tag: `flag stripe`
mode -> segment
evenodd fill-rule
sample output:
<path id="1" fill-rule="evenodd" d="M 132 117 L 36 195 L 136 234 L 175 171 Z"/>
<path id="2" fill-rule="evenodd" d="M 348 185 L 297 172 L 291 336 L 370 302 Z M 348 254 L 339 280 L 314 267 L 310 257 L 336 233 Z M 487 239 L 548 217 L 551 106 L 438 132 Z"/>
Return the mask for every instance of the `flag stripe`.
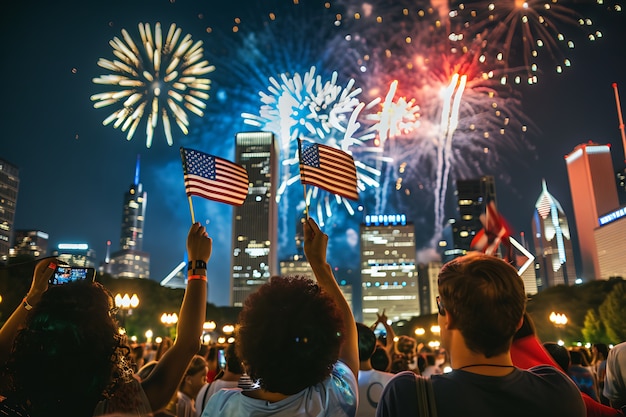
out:
<path id="1" fill-rule="evenodd" d="M 303 145 L 302 155 L 300 157 L 300 176 L 302 184 L 308 184 L 316 186 L 334 194 L 335 194 L 358 201 L 357 180 L 357 173 L 353 158 L 342 150 L 319 144 Z"/>
<path id="2" fill-rule="evenodd" d="M 242 205 L 248 195 L 248 178 L 246 169 L 225 159 L 190 149 L 181 148 L 181 156 L 183 160 L 184 182 L 187 196 L 196 195 L 211 200 L 234 205 Z"/>

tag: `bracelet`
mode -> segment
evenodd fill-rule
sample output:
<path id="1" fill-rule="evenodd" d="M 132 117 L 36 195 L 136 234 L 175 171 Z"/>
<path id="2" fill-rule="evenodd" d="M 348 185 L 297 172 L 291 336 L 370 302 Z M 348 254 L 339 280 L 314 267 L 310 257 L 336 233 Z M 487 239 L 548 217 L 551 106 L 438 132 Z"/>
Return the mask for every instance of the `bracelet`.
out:
<path id="1" fill-rule="evenodd" d="M 25 296 L 22 302 L 23 307 L 28 311 L 32 310 L 33 306 L 32 305 L 28 303 L 27 296 Z"/>
<path id="2" fill-rule="evenodd" d="M 188 264 L 188 268 L 187 266 L 188 271 L 190 271 L 196 269 L 207 269 L 207 265 L 205 261 L 201 260 L 196 260 L 194 266 L 194 261 L 189 261 Z"/>
<path id="3" fill-rule="evenodd" d="M 188 281 L 197 280 L 201 280 L 206 282 L 207 280 L 207 276 L 205 275 L 189 275 L 187 278 Z"/>

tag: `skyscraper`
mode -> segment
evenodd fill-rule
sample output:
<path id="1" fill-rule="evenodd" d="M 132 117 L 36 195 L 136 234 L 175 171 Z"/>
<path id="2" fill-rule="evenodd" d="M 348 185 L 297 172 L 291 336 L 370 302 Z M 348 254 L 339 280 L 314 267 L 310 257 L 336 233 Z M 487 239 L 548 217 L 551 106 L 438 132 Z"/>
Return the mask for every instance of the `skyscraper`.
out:
<path id="1" fill-rule="evenodd" d="M 360 228 L 361 250 L 362 309 L 364 323 L 372 323 L 376 321 L 377 317 L 376 313 L 381 314 L 385 309 L 385 313 L 392 321 L 405 320 L 420 315 L 419 292 L 416 265 L 415 230 L 413 224 L 406 221 L 406 216 L 398 214 L 390 215 L 368 215 Z"/>
<path id="2" fill-rule="evenodd" d="M 534 238 L 536 271 L 539 286 L 543 289 L 561 284 L 570 285 L 574 284 L 576 278 L 571 237 L 567 218 L 559 202 L 548 192 L 545 179 L 542 183 L 542 191 L 536 203 L 532 224 L 532 229 Z"/>
<path id="3" fill-rule="evenodd" d="M 598 221 L 599 217 L 616 209 L 619 205 L 613 165 L 609 146 L 592 143 L 578 145 L 569 155 L 565 156 L 574 211 L 576 227 L 582 262 L 582 276 L 585 281 L 601 278 L 597 253 L 597 248 L 594 236 L 594 229 L 599 225 Z"/>
<path id="4" fill-rule="evenodd" d="M 20 255 L 29 255 L 35 258 L 43 257 L 47 255 L 48 251 L 48 245 L 49 235 L 43 231 L 35 230 L 15 230 L 14 244 L 10 251 L 10 256 L 13 257 Z"/>
<path id="5" fill-rule="evenodd" d="M 456 185 L 457 206 L 458 214 L 456 219 L 450 223 L 452 235 L 452 242 L 453 248 L 445 247 L 443 252 L 442 261 L 446 262 L 456 257 L 464 255 L 470 249 L 470 245 L 476 233 L 482 229 L 483 225 L 480 220 L 480 216 L 485 213 L 488 202 L 496 200 L 496 194 L 495 181 L 492 176 L 483 176 L 475 179 L 457 180 Z"/>
<path id="6" fill-rule="evenodd" d="M 114 276 L 128 278 L 149 278 L 150 257 L 148 253 L 142 251 L 145 215 L 147 203 L 147 194 L 143 189 L 142 185 L 139 180 L 140 164 L 140 158 L 138 155 L 135 169 L 134 182 L 130 185 L 129 190 L 125 193 L 124 198 L 119 250 L 110 255 L 109 263 L 104 265 L 104 271 L 109 273 Z"/>
<path id="7" fill-rule="evenodd" d="M 12 244 L 14 223 L 19 184 L 19 168 L 5 160 L 0 159 L 0 261 L 6 261 L 9 254 L 10 245 Z"/>
<path id="8" fill-rule="evenodd" d="M 236 134 L 235 162 L 247 170 L 250 184 L 247 197 L 242 206 L 234 207 L 233 220 L 233 245 L 231 291 L 231 306 L 242 306 L 245 299 L 261 285 L 278 272 L 277 251 L 277 208 L 276 197 L 279 168 L 279 150 L 273 134 L 268 132 L 241 132 Z"/>

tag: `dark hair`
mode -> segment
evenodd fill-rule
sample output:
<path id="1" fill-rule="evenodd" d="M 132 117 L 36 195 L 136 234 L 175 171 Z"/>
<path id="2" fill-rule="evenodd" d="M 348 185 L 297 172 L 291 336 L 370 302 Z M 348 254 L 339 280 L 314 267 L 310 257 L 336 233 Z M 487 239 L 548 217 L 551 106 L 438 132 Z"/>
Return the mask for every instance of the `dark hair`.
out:
<path id="1" fill-rule="evenodd" d="M 117 323 L 110 313 L 113 306 L 113 297 L 101 284 L 79 281 L 49 288 L 34 307 L 27 318 L 25 327 L 17 335 L 7 367 L 11 386 L 10 397 L 25 405 L 30 417 L 56 415 L 92 415 L 98 402 L 115 394 L 117 390 L 132 379 L 132 371 L 128 357 L 130 349 L 122 343 L 123 337 L 119 334 Z"/>
<path id="2" fill-rule="evenodd" d="M 236 352 L 236 347 L 235 343 L 231 343 L 226 349 L 224 353 L 225 355 L 226 365 L 229 371 L 235 374 L 243 374 L 244 372 L 242 362 Z"/>
<path id="3" fill-rule="evenodd" d="M 572 365 L 577 365 L 586 366 L 585 361 L 584 355 L 581 351 L 576 349 L 572 349 L 569 353 L 570 354 L 571 362 Z"/>
<path id="4" fill-rule="evenodd" d="M 376 346 L 376 347 L 372 355 L 371 354 L 370 362 L 373 368 L 380 371 L 387 372 L 389 368 L 390 364 L 390 358 L 386 350 L 380 346 Z"/>
<path id="5" fill-rule="evenodd" d="M 546 342 L 542 345 L 558 365 L 564 372 L 567 372 L 569 368 L 571 360 L 570 357 L 570 353 L 567 348 L 556 343 L 552 342 Z"/>
<path id="6" fill-rule="evenodd" d="M 358 335 L 359 361 L 363 362 L 369 360 L 374 352 L 376 345 L 376 338 L 375 334 L 369 327 L 362 323 L 358 322 L 356 324 Z"/>
<path id="7" fill-rule="evenodd" d="M 592 345 L 597 349 L 597 352 L 602 354 L 604 360 L 606 360 L 608 356 L 608 346 L 604 343 L 596 343 Z"/>
<path id="8" fill-rule="evenodd" d="M 272 278 L 247 298 L 239 317 L 237 353 L 244 362 L 252 380 L 259 380 L 260 386 L 268 391 L 291 395 L 322 381 L 329 376 L 333 366 L 338 358 L 340 345 L 343 339 L 343 329 L 341 316 L 338 308 L 333 299 L 314 282 L 306 278 L 296 277 L 276 277 Z"/>
<path id="9" fill-rule="evenodd" d="M 464 337 L 466 345 L 471 351 L 491 357 L 504 353 L 509 350 L 513 337 L 517 330 L 525 310 L 526 297 L 522 280 L 512 266 L 499 258 L 482 254 L 471 254 L 454 259 L 443 266 L 438 277 L 439 294 L 447 312 L 452 315 L 456 327 Z"/>
<path id="10" fill-rule="evenodd" d="M 204 357 L 196 354 L 192 358 L 186 370 L 184 375 L 179 384 L 179 390 L 181 390 L 185 383 L 185 377 L 189 376 L 193 376 L 197 374 L 202 371 L 206 374 L 207 363 Z"/>

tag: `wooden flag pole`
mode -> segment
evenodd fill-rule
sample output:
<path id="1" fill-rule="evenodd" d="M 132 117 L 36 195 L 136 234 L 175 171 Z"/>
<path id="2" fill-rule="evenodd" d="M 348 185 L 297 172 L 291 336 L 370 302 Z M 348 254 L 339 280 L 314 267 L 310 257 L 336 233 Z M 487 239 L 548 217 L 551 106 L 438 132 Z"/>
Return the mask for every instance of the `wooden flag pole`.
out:
<path id="1" fill-rule="evenodd" d="M 192 224 L 195 224 L 195 220 L 194 211 L 193 207 L 192 200 L 191 196 L 188 196 L 188 201 L 190 209 L 191 217 Z"/>
<path id="2" fill-rule="evenodd" d="M 306 185 L 305 183 L 301 181 L 303 188 L 304 199 L 305 205 L 305 214 L 307 221 L 309 218 L 309 211 L 307 201 Z M 300 166 L 302 163 L 302 147 L 301 140 L 302 139 L 298 138 L 298 144 L 299 160 Z M 301 178 L 303 175 L 302 170 L 300 168 L 300 172 Z"/>

